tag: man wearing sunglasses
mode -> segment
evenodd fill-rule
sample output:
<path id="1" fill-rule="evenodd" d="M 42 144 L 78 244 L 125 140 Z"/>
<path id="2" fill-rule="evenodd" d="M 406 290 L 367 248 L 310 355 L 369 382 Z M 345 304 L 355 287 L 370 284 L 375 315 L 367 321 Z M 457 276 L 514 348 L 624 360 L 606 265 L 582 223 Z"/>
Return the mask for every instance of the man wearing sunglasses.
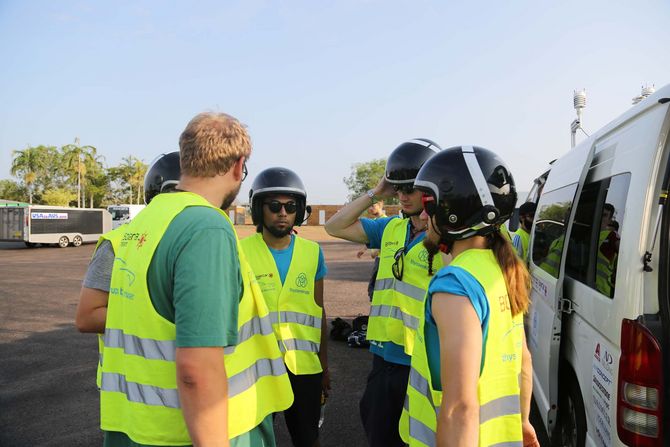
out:
<path id="1" fill-rule="evenodd" d="M 306 205 L 306 190 L 300 178 L 292 170 L 277 167 L 264 170 L 256 178 L 249 193 L 253 221 L 258 233 L 240 241 L 251 264 L 269 309 L 273 328 L 283 355 L 294 394 L 294 401 L 291 407 L 283 412 L 294 447 L 318 447 L 318 428 L 322 395 L 327 396 L 330 385 L 327 354 L 326 315 L 323 306 L 323 280 L 327 272 L 323 254 L 318 244 L 296 236 L 292 228 L 303 223 L 306 213 L 312 211 Z"/>
<path id="2" fill-rule="evenodd" d="M 360 403 L 361 417 L 370 447 L 400 447 L 405 445 L 397 429 L 405 397 L 415 332 L 424 314 L 424 298 L 430 279 L 428 253 L 420 242 L 425 238 L 426 222 L 420 219 L 422 208 L 422 193 L 414 189 L 414 180 L 421 166 L 441 148 L 436 143 L 425 139 L 414 139 L 401 144 L 390 154 L 386 165 L 385 176 L 375 188 L 346 205 L 326 223 L 326 230 L 330 235 L 351 241 L 367 244 L 369 248 L 379 249 L 380 264 L 376 278 L 366 338 L 371 342 L 370 350 L 374 354 L 372 370 L 368 378 L 365 392 Z M 395 195 L 399 198 L 403 217 L 371 219 L 359 218 L 367 207 L 378 200 L 389 198 Z M 441 258 L 435 258 L 433 265 L 442 267 Z"/>

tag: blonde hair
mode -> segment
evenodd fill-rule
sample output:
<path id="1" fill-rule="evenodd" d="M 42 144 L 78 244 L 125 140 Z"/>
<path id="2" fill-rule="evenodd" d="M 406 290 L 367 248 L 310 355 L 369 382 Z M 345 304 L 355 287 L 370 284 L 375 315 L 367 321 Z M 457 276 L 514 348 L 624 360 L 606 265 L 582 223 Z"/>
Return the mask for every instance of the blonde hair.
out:
<path id="1" fill-rule="evenodd" d="M 499 264 L 503 274 L 507 288 L 511 311 L 514 316 L 520 313 L 526 313 L 530 303 L 529 292 L 530 280 L 528 271 L 525 265 L 517 255 L 510 241 L 498 231 L 496 231 L 488 236 L 489 247 L 493 252 Z"/>
<path id="2" fill-rule="evenodd" d="M 235 118 L 224 113 L 215 113 L 207 112 L 196 115 L 188 124 L 179 139 L 180 153 L 180 166 L 182 174 L 197 177 L 211 177 L 224 174 L 242 157 L 248 158 L 251 152 L 251 140 L 244 126 Z"/>

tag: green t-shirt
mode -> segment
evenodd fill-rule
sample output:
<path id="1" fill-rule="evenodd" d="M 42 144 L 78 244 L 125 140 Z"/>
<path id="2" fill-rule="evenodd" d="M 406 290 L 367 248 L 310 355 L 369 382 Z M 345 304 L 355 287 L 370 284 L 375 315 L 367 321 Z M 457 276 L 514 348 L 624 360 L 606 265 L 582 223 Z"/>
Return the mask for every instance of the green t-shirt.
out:
<path id="1" fill-rule="evenodd" d="M 176 325 L 176 343 L 178 347 L 197 347 L 228 346 L 237 344 L 238 305 L 243 293 L 235 234 L 230 224 L 215 210 L 205 207 L 188 207 L 173 219 L 156 249 L 147 274 L 147 281 L 152 303 L 159 314 Z M 266 447 L 275 445 L 271 416 L 268 416 L 262 423 L 251 431 L 231 440 L 231 447 Z M 125 433 L 105 432 L 104 447 L 152 447 L 133 442 Z"/>

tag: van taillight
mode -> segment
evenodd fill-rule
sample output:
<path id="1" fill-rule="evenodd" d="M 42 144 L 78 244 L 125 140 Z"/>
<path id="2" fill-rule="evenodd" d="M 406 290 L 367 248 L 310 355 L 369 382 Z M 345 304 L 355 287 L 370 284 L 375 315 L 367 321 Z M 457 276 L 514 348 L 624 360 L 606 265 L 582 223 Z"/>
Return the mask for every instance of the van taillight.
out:
<path id="1" fill-rule="evenodd" d="M 624 319 L 622 323 L 621 344 L 621 355 L 619 363 L 617 417 L 617 429 L 619 437 L 627 446 L 661 446 L 663 437 L 662 423 L 663 407 L 663 376 L 662 355 L 659 343 L 646 327 L 636 321 Z"/>

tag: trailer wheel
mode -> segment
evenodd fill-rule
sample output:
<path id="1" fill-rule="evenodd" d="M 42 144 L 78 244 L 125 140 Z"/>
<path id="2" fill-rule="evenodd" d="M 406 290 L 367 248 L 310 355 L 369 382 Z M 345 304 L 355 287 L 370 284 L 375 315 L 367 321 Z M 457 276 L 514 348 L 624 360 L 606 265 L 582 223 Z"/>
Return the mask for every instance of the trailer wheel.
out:
<path id="1" fill-rule="evenodd" d="M 59 238 L 58 245 L 58 246 L 62 248 L 66 248 L 69 244 L 69 238 L 68 240 L 67 236 L 62 236 Z"/>
<path id="2" fill-rule="evenodd" d="M 78 235 L 74 237 L 72 243 L 74 247 L 78 247 L 81 246 L 83 241 L 81 236 Z"/>

